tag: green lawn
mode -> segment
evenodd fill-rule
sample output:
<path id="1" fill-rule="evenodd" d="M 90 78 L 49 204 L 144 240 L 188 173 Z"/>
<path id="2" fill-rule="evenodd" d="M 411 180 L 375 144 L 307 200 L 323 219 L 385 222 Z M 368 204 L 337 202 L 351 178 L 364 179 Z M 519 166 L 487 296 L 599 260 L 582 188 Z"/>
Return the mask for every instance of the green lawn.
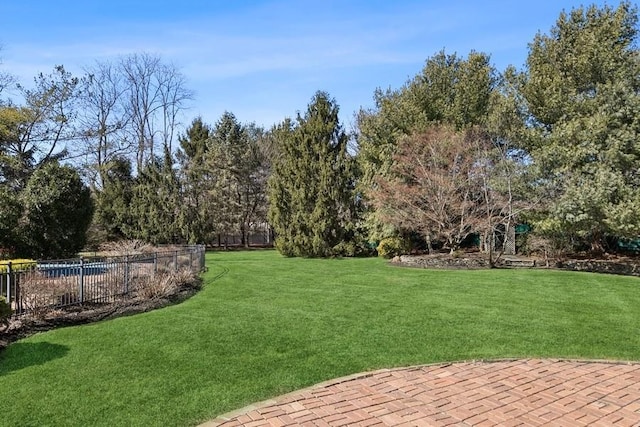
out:
<path id="1" fill-rule="evenodd" d="M 242 406 L 335 377 L 378 368 L 458 360 L 513 357 L 553 357 L 640 360 L 640 283 L 637 278 L 536 270 L 429 271 L 390 267 L 380 259 L 313 260 L 284 258 L 271 251 L 208 254 L 209 271 L 205 276 L 205 287 L 199 294 L 182 304 L 149 313 L 85 326 L 55 330 L 12 344 L 0 357 L 0 425 L 15 426 L 134 426 L 190 426 Z"/>

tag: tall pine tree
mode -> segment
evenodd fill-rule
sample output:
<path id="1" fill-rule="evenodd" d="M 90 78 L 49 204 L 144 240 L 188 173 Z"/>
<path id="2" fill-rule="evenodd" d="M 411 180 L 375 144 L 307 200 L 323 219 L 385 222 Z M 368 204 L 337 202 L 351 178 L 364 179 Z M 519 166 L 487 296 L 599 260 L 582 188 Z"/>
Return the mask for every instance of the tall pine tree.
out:
<path id="1" fill-rule="evenodd" d="M 351 161 L 347 152 L 348 138 L 338 120 L 339 106 L 326 92 L 317 92 L 311 101 L 303 117 L 299 113 L 296 121 L 286 121 L 272 131 L 277 142 L 279 155 L 272 166 L 272 174 L 269 181 L 269 221 L 276 235 L 275 246 L 283 254 L 289 256 L 325 257 L 339 254 L 341 245 L 347 237 L 351 221 L 354 192 L 350 167 Z"/>
<path id="2" fill-rule="evenodd" d="M 213 178 L 212 171 L 207 166 L 208 146 L 212 132 L 210 126 L 203 122 L 202 117 L 197 117 L 187 129 L 186 134 L 179 137 L 180 148 L 177 155 L 180 165 L 180 177 L 183 195 L 180 223 L 183 235 L 189 243 L 209 243 L 213 242 L 214 228 L 212 213 L 215 208 L 214 200 L 210 196 L 209 191 Z"/>
<path id="3" fill-rule="evenodd" d="M 181 243 L 185 240 L 182 234 L 180 226 L 180 216 L 182 197 L 180 185 L 176 172 L 173 167 L 173 157 L 166 146 L 163 159 L 156 157 L 139 173 L 133 188 L 130 207 L 131 225 L 127 230 L 127 237 L 143 240 L 155 244 Z"/>
<path id="4" fill-rule="evenodd" d="M 629 2 L 621 2 L 617 8 L 591 6 L 562 13 L 548 34 L 538 34 L 530 45 L 525 79 L 522 91 L 530 117 L 529 151 L 540 172 L 537 185 L 544 185 L 549 197 L 545 212 L 541 212 L 542 219 L 536 223 L 537 230 L 555 239 L 558 245 L 588 245 L 596 252 L 606 248 L 607 236 L 635 238 L 640 232 L 640 179 L 637 172 L 640 167 L 640 73 L 637 7 Z"/>

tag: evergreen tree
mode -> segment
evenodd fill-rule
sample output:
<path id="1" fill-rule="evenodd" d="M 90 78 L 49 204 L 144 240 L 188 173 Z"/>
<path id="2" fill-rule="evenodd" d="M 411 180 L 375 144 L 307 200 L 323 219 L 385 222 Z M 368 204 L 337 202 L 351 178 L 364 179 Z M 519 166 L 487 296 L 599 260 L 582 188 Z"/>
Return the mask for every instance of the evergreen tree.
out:
<path id="1" fill-rule="evenodd" d="M 274 160 L 272 174 L 269 180 L 269 221 L 276 234 L 275 245 L 280 252 L 288 256 L 324 257 L 339 254 L 339 245 L 345 241 L 351 221 L 353 209 L 353 181 L 347 149 L 347 137 L 338 120 L 338 105 L 326 92 L 316 92 L 303 117 L 299 113 L 296 122 L 287 120 L 272 131 L 278 145 L 278 158 Z"/>
<path id="2" fill-rule="evenodd" d="M 14 250 L 18 245 L 19 240 L 18 225 L 23 209 L 19 196 L 15 193 L 6 185 L 0 183 L 0 249 Z"/>
<path id="3" fill-rule="evenodd" d="M 210 127 L 205 123 L 203 121 L 201 117 L 196 117 L 187 129 L 185 135 L 179 136 L 180 151 L 179 158 L 182 160 L 189 160 L 195 163 L 202 163 L 207 147 L 207 142 L 211 133 Z"/>
<path id="4" fill-rule="evenodd" d="M 93 203 L 90 191 L 82 182 L 78 173 L 72 167 L 62 166 L 52 161 L 35 171 L 30 177 L 24 190 L 20 194 L 24 212 L 18 228 L 21 246 L 19 250 L 20 255 L 36 258 L 59 258 L 73 256 L 82 249 L 86 241 L 86 232 L 91 222 L 93 211 Z"/>
<path id="5" fill-rule="evenodd" d="M 95 245 L 106 241 L 116 241 L 126 237 L 126 231 L 131 229 L 131 219 L 130 210 L 134 180 L 132 173 L 130 160 L 124 157 L 116 157 L 106 164 L 103 173 L 103 189 L 95 191 L 96 209 L 92 231 L 92 237 Z"/>
<path id="6" fill-rule="evenodd" d="M 206 166 L 212 175 L 212 180 L 209 190 L 209 195 L 212 199 L 215 208 L 210 213 L 214 223 L 214 227 L 219 239 L 224 239 L 225 246 L 227 245 L 226 236 L 231 235 L 240 230 L 241 216 L 241 208 L 239 194 L 243 156 L 245 152 L 247 143 L 246 136 L 241 125 L 233 114 L 229 112 L 225 112 L 214 127 L 208 145 L 208 151 L 206 159 Z"/>
<path id="7" fill-rule="evenodd" d="M 225 112 L 212 128 L 198 118 L 194 120 L 184 136 L 179 137 L 181 148 L 178 153 L 181 169 L 180 179 L 183 193 L 183 202 L 180 219 L 182 231 L 188 241 L 212 243 L 217 240 L 219 244 L 228 244 L 227 237 L 231 235 L 241 237 L 241 244 L 248 245 L 248 234 L 256 224 L 266 222 L 266 177 L 269 169 L 268 160 L 261 145 L 265 137 L 262 129 L 252 124 L 242 126 L 231 112 Z"/>
<path id="8" fill-rule="evenodd" d="M 602 250 L 606 236 L 635 237 L 640 231 L 640 179 L 637 172 L 640 167 L 640 66 L 637 45 L 637 7 L 623 1 L 617 8 L 592 6 L 562 13 L 549 34 L 538 34 L 531 44 L 522 92 L 530 115 L 528 121 L 531 125 L 528 147 L 540 172 L 538 183 L 545 186 L 549 201 L 537 224 L 537 229 L 550 236 L 564 239 L 570 243 L 587 243 L 593 250 Z"/>
<path id="9" fill-rule="evenodd" d="M 263 228 L 267 221 L 267 181 L 270 171 L 270 165 L 267 150 L 267 137 L 263 129 L 251 124 L 243 127 L 247 141 L 242 159 L 239 180 L 239 190 L 238 195 L 240 203 L 241 218 L 240 231 L 243 245 L 248 246 L 249 242 L 249 233 L 256 227 Z"/>
<path id="10" fill-rule="evenodd" d="M 76 170 L 68 166 L 61 166 L 58 161 L 66 156 L 66 151 L 58 146 L 73 137 L 71 105 L 73 101 L 77 79 L 73 78 L 60 67 L 56 67 L 56 73 L 50 76 L 38 75 L 35 90 L 20 89 L 26 100 L 26 106 L 1 105 L 0 111 L 0 247 L 14 249 L 17 256 L 46 257 L 58 258 L 75 254 L 85 244 L 87 228 L 93 214 L 93 206 L 89 191 L 83 184 Z"/>
<path id="11" fill-rule="evenodd" d="M 163 160 L 156 158 L 141 171 L 134 185 L 130 208 L 131 220 L 131 227 L 127 229 L 126 233 L 129 238 L 140 239 L 155 244 L 179 243 L 184 241 L 179 221 L 182 197 L 181 198 L 180 184 L 176 172 L 173 168 L 173 157 L 166 146 Z"/>
<path id="12" fill-rule="evenodd" d="M 376 90 L 374 97 L 376 106 L 373 110 L 361 110 L 358 115 L 358 135 L 359 161 L 364 173 L 364 181 L 366 185 L 374 181 L 377 175 L 385 173 L 391 165 L 392 157 L 399 140 L 403 137 L 426 131 L 430 127 L 440 124 L 453 126 L 459 130 L 472 126 L 484 126 L 488 120 L 492 98 L 498 82 L 495 69 L 491 66 L 489 56 L 483 53 L 472 52 L 465 58 L 442 51 L 427 59 L 422 71 L 398 90 Z"/>
<path id="13" fill-rule="evenodd" d="M 208 205 L 207 218 L 217 235 L 219 243 L 227 244 L 227 235 L 240 236 L 241 244 L 248 246 L 249 233 L 256 224 L 265 222 L 266 200 L 266 175 L 268 171 L 268 163 L 261 146 L 263 135 L 262 129 L 253 125 L 241 125 L 232 113 L 225 112 L 212 130 L 206 144 L 206 153 L 204 157 L 203 170 L 205 179 L 204 186 Z"/>
<path id="14" fill-rule="evenodd" d="M 202 117 L 197 117 L 186 130 L 186 134 L 179 137 L 180 149 L 177 154 L 180 165 L 180 178 L 183 194 L 183 198 L 180 219 L 181 232 L 189 243 L 211 243 L 214 235 L 213 213 L 214 207 L 213 199 L 210 195 L 209 190 L 213 178 L 211 171 L 206 164 L 209 142 L 212 132 L 209 126 L 203 122 Z"/>

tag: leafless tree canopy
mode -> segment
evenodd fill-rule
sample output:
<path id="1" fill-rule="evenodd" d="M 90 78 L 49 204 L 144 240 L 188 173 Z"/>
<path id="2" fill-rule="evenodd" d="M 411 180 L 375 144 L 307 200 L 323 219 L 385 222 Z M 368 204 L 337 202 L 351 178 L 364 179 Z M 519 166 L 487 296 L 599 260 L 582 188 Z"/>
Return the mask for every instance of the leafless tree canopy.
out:
<path id="1" fill-rule="evenodd" d="M 176 67 L 170 64 L 163 63 L 159 56 L 147 54 L 134 54 L 121 58 L 117 63 L 99 62 L 86 70 L 87 74 L 83 81 L 82 112 L 82 134 L 85 144 L 82 148 L 88 173 L 93 183 L 99 188 L 103 183 L 105 170 L 113 159 L 120 156 L 135 157 L 135 165 L 139 171 L 156 155 L 161 154 L 164 147 L 172 151 L 176 129 L 179 124 L 180 115 L 192 98 L 192 92 L 186 88 L 186 79 Z"/>
<path id="2" fill-rule="evenodd" d="M 116 66 L 107 62 L 101 62 L 86 70 L 87 75 L 84 81 L 84 95 L 82 99 L 82 111 L 80 117 L 80 121 L 83 131 L 82 135 L 84 142 L 83 150 L 85 154 L 85 169 L 89 175 L 90 181 L 94 183 L 99 187 L 103 185 L 107 166 L 114 157 L 127 154 L 130 150 L 132 145 L 125 131 L 130 122 L 129 111 L 125 101 L 126 87 L 123 77 L 118 71 Z"/>
<path id="3" fill-rule="evenodd" d="M 456 249 L 469 233 L 476 230 L 483 215 L 480 202 L 482 196 L 474 170 L 476 164 L 475 143 L 471 134 L 459 132 L 447 127 L 434 127 L 421 134 L 411 136 L 403 139 L 398 146 L 389 176 L 378 180 L 378 187 L 374 194 L 375 203 L 385 219 L 400 229 L 413 230 L 422 234 L 428 242 L 434 239 L 443 239 L 452 251 Z"/>
<path id="4" fill-rule="evenodd" d="M 442 241 L 449 250 L 455 251 L 470 233 L 479 233 L 483 238 L 493 263 L 492 243 L 495 233 L 513 226 L 519 214 L 531 206 L 522 202 L 522 189 L 519 185 L 521 162 L 514 158 L 509 146 L 492 140 L 486 133 L 475 128 L 459 131 L 447 126 L 432 126 L 424 132 L 404 138 L 398 145 L 389 174 L 378 179 L 372 197 L 376 208 L 381 212 L 383 219 L 401 230 L 414 231 L 424 236 L 430 248 L 433 240 Z"/>
<path id="5" fill-rule="evenodd" d="M 156 153 L 159 146 L 166 147 L 171 151 L 175 127 L 178 114 L 185 107 L 185 103 L 193 96 L 185 87 L 185 77 L 173 66 L 162 63 L 159 57 L 146 54 L 134 54 L 122 59 L 119 65 L 127 86 L 128 105 L 130 109 L 131 127 L 132 136 L 137 146 L 136 163 L 139 169 Z"/>

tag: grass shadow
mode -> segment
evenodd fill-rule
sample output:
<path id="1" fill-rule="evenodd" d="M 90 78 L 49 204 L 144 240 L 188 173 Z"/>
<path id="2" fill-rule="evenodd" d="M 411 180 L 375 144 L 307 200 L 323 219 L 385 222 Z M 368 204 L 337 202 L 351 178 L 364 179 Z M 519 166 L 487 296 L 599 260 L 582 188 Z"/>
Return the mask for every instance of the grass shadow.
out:
<path id="1" fill-rule="evenodd" d="M 0 353 L 0 377 L 25 368 L 44 364 L 51 361 L 65 356 L 69 350 L 67 346 L 45 342 L 30 343 L 28 342 L 18 342 L 10 345 Z"/>

